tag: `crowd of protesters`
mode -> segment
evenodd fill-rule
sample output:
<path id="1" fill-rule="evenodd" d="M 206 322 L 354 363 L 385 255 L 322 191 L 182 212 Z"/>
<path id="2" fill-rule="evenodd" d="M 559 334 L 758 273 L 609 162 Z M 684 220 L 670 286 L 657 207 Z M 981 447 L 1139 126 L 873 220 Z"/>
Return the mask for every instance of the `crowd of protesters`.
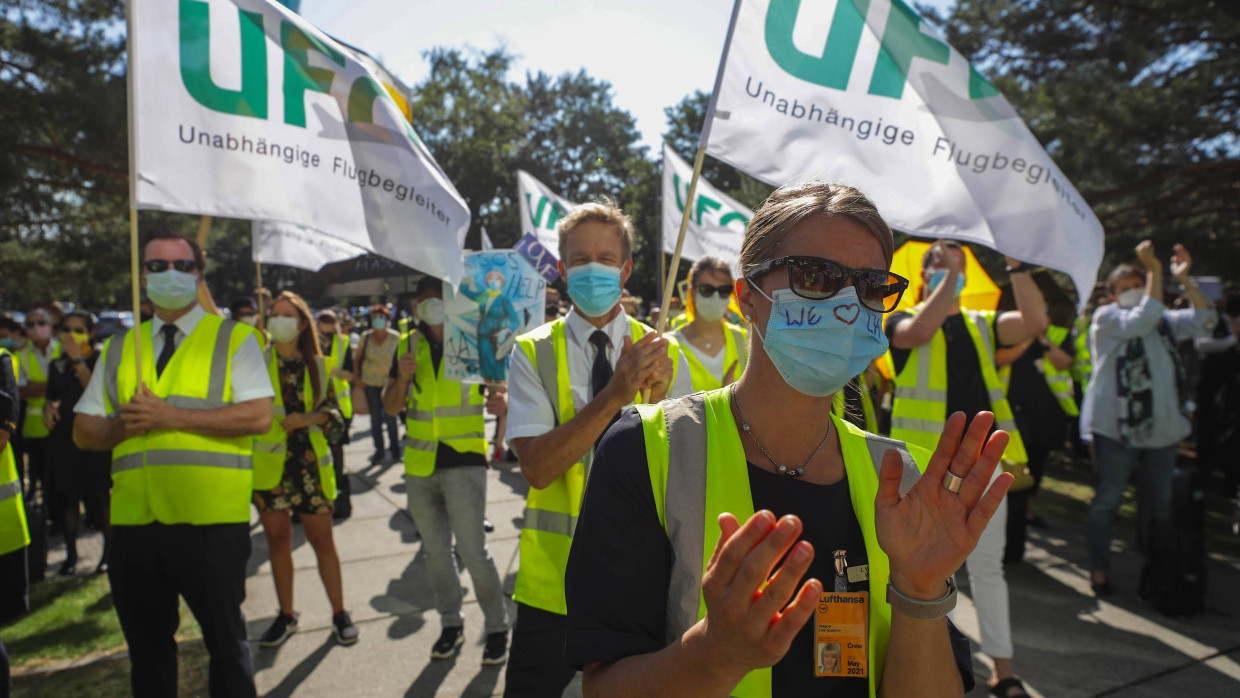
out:
<path id="1" fill-rule="evenodd" d="M 1098 597 L 1118 593 L 1109 564 L 1115 517 L 1134 475 L 1139 499 L 1138 546 L 1155 556 L 1160 528 L 1172 524 L 1172 470 L 1195 451 L 1198 483 L 1214 481 L 1240 502 L 1240 358 L 1240 295 L 1202 293 L 1186 248 L 1159 251 L 1144 241 L 1093 290 L 1077 317 L 1050 309 L 1030 264 L 1005 258 L 1013 310 L 965 308 L 966 250 L 939 240 L 923 255 L 918 298 L 899 306 L 910 281 L 892 273 L 893 233 L 866 197 L 848 186 L 813 183 L 778 190 L 754 216 L 738 267 L 708 256 L 691 265 L 683 305 L 669 306 L 668 334 L 653 331 L 663 311 L 624 290 L 634 270 L 632 223 L 608 200 L 581 205 L 559 220 L 562 288 L 548 288 L 543 326 L 517 339 L 507 385 L 463 385 L 444 376 L 444 287 L 426 276 L 407 305 L 314 309 L 292 291 L 235 299 L 223 314 L 205 310 L 202 250 L 175 230 L 151 230 L 140 252 L 149 313 L 102 343 L 93 314 L 49 301 L 0 324 L 0 525 L 0 623 L 25 612 L 28 585 L 44 578 L 49 545 L 65 547 L 58 575 L 106 574 L 129 649 L 134 695 L 175 695 L 177 599 L 183 597 L 204 631 L 212 696 L 256 693 L 242 602 L 253 505 L 266 539 L 279 608 L 258 644 L 278 646 L 298 628 L 291 541 L 297 523 L 314 550 L 336 642 L 350 646 L 361 637 L 347 610 L 333 525 L 352 513 L 345 450 L 355 413 L 368 413 L 373 465 L 400 463 L 441 627 L 431 658 L 453 658 L 466 638 L 457 560 L 468 572 L 485 618 L 483 664 L 507 664 L 506 696 L 558 695 L 579 670 L 601 695 L 675 690 L 743 695 L 872 695 L 880 683 L 898 695 L 958 695 L 974 682 L 967 642 L 952 623 L 957 568 L 967 571 L 995 696 L 1027 696 L 1016 670 L 1005 567 L 1023 562 L 1029 528 L 1055 525 L 1039 514 L 1036 499 L 1053 453 L 1078 454 L 1092 463 L 1095 491 L 1085 529 L 1091 587 Z M 485 537 L 486 470 L 492 458 L 486 435 L 485 414 L 506 418 L 505 438 L 530 488 L 521 535 L 513 618 Z M 828 592 L 865 598 L 869 628 L 857 639 L 869 668 L 849 677 L 838 645 L 824 644 L 808 618 Z M 79 565 L 83 528 L 102 532 L 102 554 L 89 572 Z"/>

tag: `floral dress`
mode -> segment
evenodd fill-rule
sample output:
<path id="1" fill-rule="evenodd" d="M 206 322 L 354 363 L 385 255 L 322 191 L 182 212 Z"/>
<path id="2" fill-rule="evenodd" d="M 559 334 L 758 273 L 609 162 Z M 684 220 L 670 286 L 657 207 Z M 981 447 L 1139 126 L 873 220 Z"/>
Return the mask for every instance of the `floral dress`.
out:
<path id="1" fill-rule="evenodd" d="M 291 510 L 306 514 L 328 513 L 332 511 L 332 501 L 326 497 L 319 474 L 317 458 L 310 440 L 308 428 L 302 428 L 287 434 L 287 448 L 283 474 L 280 484 L 270 491 L 254 491 L 254 501 L 260 512 Z M 277 359 L 281 392 L 287 415 L 304 412 L 304 384 L 307 379 L 305 362 L 299 359 Z M 325 396 L 315 409 L 328 413 L 328 422 L 320 427 L 329 442 L 339 439 L 345 425 L 328 376 L 324 376 L 325 387 L 321 388 Z"/>

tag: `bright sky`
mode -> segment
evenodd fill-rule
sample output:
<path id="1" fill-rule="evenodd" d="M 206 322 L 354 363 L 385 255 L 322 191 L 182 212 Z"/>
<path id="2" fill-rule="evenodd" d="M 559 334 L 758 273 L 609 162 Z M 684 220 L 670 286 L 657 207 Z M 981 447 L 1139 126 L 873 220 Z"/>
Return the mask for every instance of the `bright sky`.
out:
<path id="1" fill-rule="evenodd" d="M 503 44 L 518 58 L 511 79 L 523 83 L 525 73 L 541 71 L 556 75 L 584 68 L 592 77 L 612 83 L 614 104 L 634 115 L 645 143 L 657 152 L 659 140 L 667 125 L 663 110 L 698 89 L 712 89 L 733 3 L 727 0 L 301 0 L 301 14 L 325 32 L 367 51 L 408 84 L 415 85 L 426 77 L 428 67 L 422 53 L 436 46 L 489 50 Z M 929 0 L 929 4 L 944 8 L 955 4 L 955 0 Z"/>

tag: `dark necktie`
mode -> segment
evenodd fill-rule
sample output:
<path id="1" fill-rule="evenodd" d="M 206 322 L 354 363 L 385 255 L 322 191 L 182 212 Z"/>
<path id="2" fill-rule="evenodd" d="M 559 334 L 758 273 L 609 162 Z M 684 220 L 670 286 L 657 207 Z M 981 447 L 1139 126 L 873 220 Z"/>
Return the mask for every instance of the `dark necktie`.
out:
<path id="1" fill-rule="evenodd" d="M 591 387 L 592 399 L 601 393 L 611 378 L 614 372 L 607 356 L 606 349 L 609 343 L 608 335 L 601 330 L 595 330 L 588 339 L 597 349 L 591 372 Z"/>
<path id="2" fill-rule="evenodd" d="M 177 330 L 176 324 L 166 323 L 161 328 L 161 332 L 164 338 L 164 343 L 156 364 L 157 377 L 159 377 L 166 366 L 172 357 L 176 347 L 175 341 Z"/>

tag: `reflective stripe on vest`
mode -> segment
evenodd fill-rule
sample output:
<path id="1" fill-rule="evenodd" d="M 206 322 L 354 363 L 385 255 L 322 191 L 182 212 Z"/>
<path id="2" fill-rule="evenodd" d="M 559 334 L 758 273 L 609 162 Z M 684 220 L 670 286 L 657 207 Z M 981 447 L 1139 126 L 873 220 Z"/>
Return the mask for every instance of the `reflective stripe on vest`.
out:
<path id="1" fill-rule="evenodd" d="M 23 496 L 11 442 L 6 444 L 0 452 L 0 556 L 28 546 L 31 540 L 28 529 Z M 0 361 L 5 360 L 6 354 L 5 350 L 0 350 Z"/>
<path id="2" fill-rule="evenodd" d="M 891 436 L 897 440 L 916 445 L 931 451 L 935 448 L 947 417 L 947 343 L 941 326 L 928 343 L 912 349 L 902 369 L 896 377 L 891 429 Z M 1010 407 L 996 373 L 991 329 L 994 312 L 962 309 L 965 319 L 964 323 L 976 353 L 996 428 L 1006 430 L 1011 437 L 1003 458 L 1017 462 L 1027 462 L 1027 454 Z M 911 310 L 914 315 L 921 309 L 917 306 Z"/>
<path id="3" fill-rule="evenodd" d="M 1048 386 L 1058 402 L 1065 415 L 1069 417 L 1079 416 L 1079 410 L 1075 400 L 1073 380 L 1071 374 L 1071 368 L 1063 370 L 1056 369 L 1047 358 L 1043 363 L 1043 373 Z M 1069 332 L 1067 328 L 1056 326 L 1050 326 L 1047 331 L 1047 337 L 1049 342 L 1056 346 L 1060 346 L 1068 336 Z"/>
<path id="4" fill-rule="evenodd" d="M 593 447 L 559 477 L 544 489 L 531 488 L 528 495 L 519 547 L 521 563 L 517 575 L 514 597 L 517 602 L 562 615 L 566 614 L 564 591 L 564 575 L 576 519 L 578 515 L 593 453 Z M 565 320 L 557 319 L 517 338 L 517 346 L 531 362 L 549 399 L 557 425 L 571 420 L 575 415 L 569 376 Z M 630 335 L 635 342 L 652 329 L 629 317 Z M 680 345 L 669 340 L 669 356 L 672 360 L 674 375 L 679 363 Z"/>
<path id="5" fill-rule="evenodd" d="M 669 579 L 665 623 L 666 642 L 675 641 L 705 615 L 706 610 L 700 582 L 719 537 L 717 516 L 725 511 L 733 513 L 742 523 L 755 513 L 748 486 L 748 472 L 742 444 L 729 407 L 728 388 L 666 401 L 655 406 L 637 406 L 642 419 L 651 485 L 657 510 L 673 550 L 673 566 Z M 905 465 L 900 490 L 903 494 L 914 485 L 930 455 L 923 450 L 907 448 L 899 442 L 865 433 L 836 417 L 852 501 L 866 543 L 870 598 L 870 697 L 875 695 L 884 664 L 890 625 L 890 607 L 884 600 L 890 565 L 878 545 L 874 524 L 874 501 L 878 485 L 878 470 L 888 449 L 897 449 Z M 751 671 L 730 694 L 744 697 L 771 696 L 771 669 Z"/>
<path id="6" fill-rule="evenodd" d="M 126 439 L 112 449 L 113 471 L 112 522 L 117 525 L 140 525 L 150 523 L 206 525 L 249 522 L 252 479 L 253 437 L 213 437 L 186 431 L 159 430 Z M 142 341 L 142 380 L 157 396 L 184 409 L 215 409 L 232 404 L 231 384 L 232 358 L 254 332 L 250 327 L 207 314 L 178 346 L 162 374 L 155 374 L 151 321 L 111 337 L 103 348 L 105 411 L 111 417 L 136 392 L 137 378 L 134 361 L 135 341 Z"/>
<path id="7" fill-rule="evenodd" d="M 283 401 L 283 393 L 274 345 L 270 345 L 263 351 L 274 393 L 272 426 L 267 433 L 254 438 L 253 451 L 253 490 L 258 491 L 268 491 L 279 487 L 283 476 L 287 452 L 288 435 L 280 424 L 288 413 Z M 336 498 L 337 490 L 334 467 L 329 445 L 320 425 L 308 425 L 307 430 L 315 456 L 319 479 L 325 499 L 332 500 Z M 303 378 L 303 412 L 310 413 L 318 403 L 315 399 L 308 363 Z M 315 359 L 321 381 L 330 375 L 328 360 L 320 355 Z M 330 383 L 327 389 L 335 389 Z"/>
<path id="8" fill-rule="evenodd" d="M 347 420 L 353 417 L 352 391 L 348 380 L 337 378 L 332 378 L 332 385 L 334 386 L 337 402 L 342 415 Z M 348 339 L 345 335 L 335 334 L 332 340 L 332 353 L 328 360 L 328 373 L 335 369 L 343 369 L 349 348 Z"/>
<path id="9" fill-rule="evenodd" d="M 43 420 L 43 408 L 46 403 L 46 397 L 39 397 L 25 399 L 27 406 L 21 429 L 21 435 L 26 438 L 46 438 L 50 433 Z M 39 364 L 34 345 L 31 341 L 27 346 L 15 355 L 21 371 L 25 373 L 27 385 L 34 384 L 46 384 L 48 380 L 47 374 Z M 58 340 L 52 339 L 48 346 L 48 356 L 49 362 L 62 356 L 62 348 Z"/>
<path id="10" fill-rule="evenodd" d="M 397 350 L 397 360 L 412 351 L 417 361 L 416 372 L 405 401 L 407 407 L 405 448 L 403 457 L 405 473 L 407 477 L 428 477 L 434 472 L 439 443 L 443 443 L 459 453 L 470 453 L 485 456 L 486 450 L 484 399 L 477 385 L 448 380 L 444 374 L 447 361 L 441 359 L 437 370 L 432 359 L 431 348 L 420 332 L 414 331 L 404 336 Z"/>

